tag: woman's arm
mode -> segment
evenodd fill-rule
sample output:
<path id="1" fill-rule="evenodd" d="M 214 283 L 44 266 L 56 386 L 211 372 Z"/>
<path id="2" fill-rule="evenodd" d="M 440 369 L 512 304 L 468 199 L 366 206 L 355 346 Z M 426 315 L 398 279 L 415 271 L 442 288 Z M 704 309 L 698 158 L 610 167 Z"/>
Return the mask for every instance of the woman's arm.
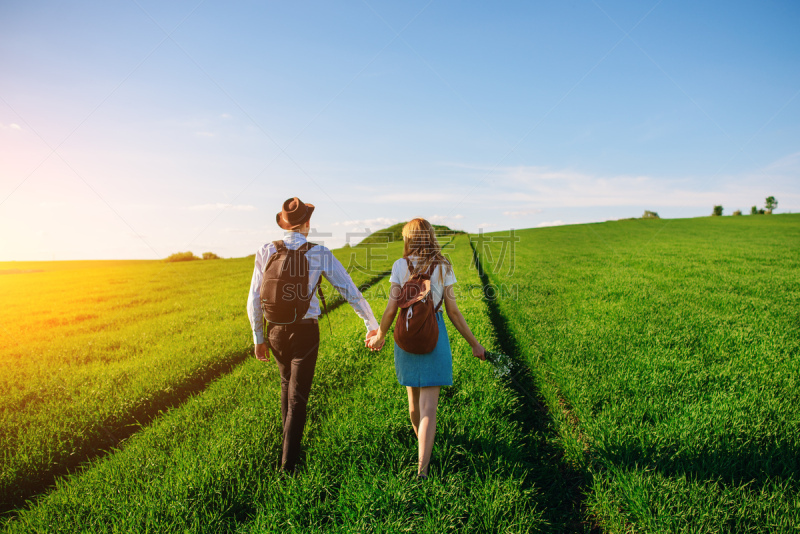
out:
<path id="1" fill-rule="evenodd" d="M 444 287 L 444 302 L 447 314 L 451 321 L 462 336 L 471 346 L 474 356 L 485 361 L 485 349 L 477 340 L 469 328 L 463 316 L 458 308 L 453 288 L 455 287 L 452 285 Z"/>
<path id="2" fill-rule="evenodd" d="M 374 350 L 380 350 L 385 342 L 386 335 L 396 315 L 398 308 L 398 298 L 401 292 L 401 287 L 399 284 L 392 282 L 390 288 L 389 296 L 386 308 L 382 317 L 377 333 L 367 345 Z"/>

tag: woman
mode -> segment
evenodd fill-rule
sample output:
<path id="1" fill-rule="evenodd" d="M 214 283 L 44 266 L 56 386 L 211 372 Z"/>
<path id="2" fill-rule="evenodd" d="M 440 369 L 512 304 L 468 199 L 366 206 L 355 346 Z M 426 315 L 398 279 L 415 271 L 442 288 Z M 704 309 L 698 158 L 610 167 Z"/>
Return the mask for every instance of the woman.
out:
<path id="1" fill-rule="evenodd" d="M 471 346 L 474 356 L 485 360 L 485 349 L 475 338 L 458 308 L 453 289 L 456 279 L 450 262 L 443 256 L 433 228 L 427 220 L 417 217 L 403 226 L 404 255 L 394 263 L 390 280 L 391 284 L 389 300 L 376 335 L 369 339 L 367 345 L 374 350 L 380 350 L 385 342 L 385 338 L 398 310 L 398 299 L 403 285 L 411 276 L 406 258 L 411 261 L 415 273 L 426 273 L 430 267 L 434 266 L 431 276 L 431 291 L 435 308 L 443 301 L 448 316 L 458 331 Z M 396 373 L 399 382 L 407 388 L 410 419 L 418 441 L 418 477 L 426 480 L 436 428 L 436 414 L 441 386 L 452 386 L 452 354 L 440 305 L 436 317 L 438 323 L 439 335 L 435 349 L 431 353 L 419 355 L 407 352 L 394 343 L 394 353 Z"/>

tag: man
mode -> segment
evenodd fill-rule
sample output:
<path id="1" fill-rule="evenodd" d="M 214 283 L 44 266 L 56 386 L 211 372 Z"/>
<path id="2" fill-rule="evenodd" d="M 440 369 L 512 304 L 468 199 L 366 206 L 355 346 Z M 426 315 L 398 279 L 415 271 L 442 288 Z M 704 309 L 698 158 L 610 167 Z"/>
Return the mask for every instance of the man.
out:
<path id="1" fill-rule="evenodd" d="M 281 376 L 281 407 L 283 433 L 282 469 L 288 473 L 294 473 L 299 455 L 300 444 L 306 420 L 306 407 L 315 369 L 319 345 L 319 333 L 318 320 L 320 313 L 319 303 L 314 291 L 322 274 L 334 286 L 353 308 L 358 316 L 364 320 L 367 331 L 366 339 L 371 337 L 377 332 L 378 324 L 370 307 L 342 265 L 325 246 L 318 245 L 307 248 L 305 255 L 308 265 L 308 293 L 311 297 L 308 310 L 302 318 L 285 324 L 270 323 L 266 335 L 263 331 L 264 318 L 260 304 L 260 290 L 265 269 L 271 256 L 277 253 L 276 243 L 267 243 L 258 250 L 247 303 L 247 310 L 253 332 L 256 359 L 269 362 L 269 348 L 275 356 Z M 277 224 L 286 231 L 282 244 L 289 250 L 297 250 L 307 243 L 307 238 L 310 228 L 310 218 L 315 208 L 313 204 L 306 204 L 295 197 L 284 202 L 282 211 L 276 215 Z"/>

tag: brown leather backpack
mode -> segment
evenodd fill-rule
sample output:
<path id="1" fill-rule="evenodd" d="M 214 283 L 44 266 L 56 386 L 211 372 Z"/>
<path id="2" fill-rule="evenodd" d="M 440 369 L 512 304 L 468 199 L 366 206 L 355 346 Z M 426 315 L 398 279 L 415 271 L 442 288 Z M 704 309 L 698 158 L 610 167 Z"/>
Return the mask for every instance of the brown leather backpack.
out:
<path id="1" fill-rule="evenodd" d="M 415 273 L 411 261 L 406 257 L 409 270 L 412 274 L 402 287 L 398 301 L 399 311 L 394 330 L 394 340 L 401 349 L 413 354 L 424 354 L 432 352 L 437 344 L 439 333 L 438 323 L 436 315 L 442 304 L 443 298 L 434 309 L 433 294 L 431 288 L 431 276 L 436 264 L 431 265 L 426 273 Z"/>
<path id="2" fill-rule="evenodd" d="M 289 249 L 281 239 L 273 243 L 277 251 L 270 256 L 264 271 L 260 291 L 260 302 L 265 321 L 276 324 L 289 324 L 301 320 L 308 311 L 315 289 L 318 293 L 324 309 L 325 301 L 321 286 L 321 275 L 315 287 L 309 291 L 309 270 L 306 256 L 306 252 L 317 244 L 308 241 L 295 250 Z"/>

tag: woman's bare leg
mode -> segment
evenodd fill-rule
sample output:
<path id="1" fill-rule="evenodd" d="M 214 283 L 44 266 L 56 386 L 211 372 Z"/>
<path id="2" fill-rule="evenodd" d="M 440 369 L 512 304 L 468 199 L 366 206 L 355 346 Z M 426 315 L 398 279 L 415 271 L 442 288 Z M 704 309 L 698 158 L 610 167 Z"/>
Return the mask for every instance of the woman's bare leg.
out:
<path id="1" fill-rule="evenodd" d="M 440 390 L 439 386 L 419 388 L 418 400 L 419 410 L 419 425 L 417 434 L 419 446 L 419 455 L 418 474 L 427 476 L 436 429 L 436 415 Z"/>
<path id="2" fill-rule="evenodd" d="M 414 432 L 417 438 L 419 434 L 418 432 L 420 416 L 419 399 L 420 388 L 416 387 L 407 387 L 407 390 L 409 406 L 409 413 Z"/>

